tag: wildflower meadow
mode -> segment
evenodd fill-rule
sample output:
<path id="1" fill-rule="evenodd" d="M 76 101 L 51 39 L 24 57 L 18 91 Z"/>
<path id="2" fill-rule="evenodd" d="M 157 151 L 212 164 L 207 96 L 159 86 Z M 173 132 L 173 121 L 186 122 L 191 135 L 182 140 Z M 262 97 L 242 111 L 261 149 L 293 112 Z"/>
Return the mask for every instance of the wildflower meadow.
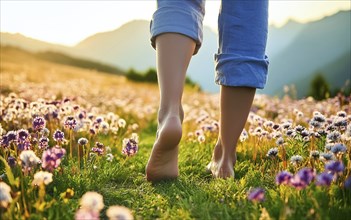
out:
<path id="1" fill-rule="evenodd" d="M 218 133 L 218 95 L 200 92 L 192 88 L 186 88 L 183 104 L 185 114 L 179 160 L 180 176 L 176 180 L 151 183 L 145 180 L 145 167 L 154 141 L 157 128 L 158 92 L 156 85 L 130 82 L 122 76 L 118 76 L 30 59 L 15 59 L 11 56 L 2 55 L 1 64 L 0 129 L 0 219 L 129 219 L 347 219 L 351 212 L 351 96 L 340 96 L 319 101 L 308 98 L 297 100 L 286 94 L 283 98 L 271 97 L 257 94 L 246 124 L 237 147 L 237 161 L 234 179 L 214 179 L 206 170 Z"/>

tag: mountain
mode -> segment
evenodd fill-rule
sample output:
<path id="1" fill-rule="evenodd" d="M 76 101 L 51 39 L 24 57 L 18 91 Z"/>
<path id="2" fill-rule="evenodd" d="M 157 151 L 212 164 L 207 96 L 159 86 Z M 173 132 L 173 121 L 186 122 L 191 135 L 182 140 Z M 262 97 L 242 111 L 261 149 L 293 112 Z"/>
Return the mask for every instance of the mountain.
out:
<path id="1" fill-rule="evenodd" d="M 346 86 L 350 92 L 351 74 L 351 50 L 342 55 L 331 62 L 325 65 L 320 68 L 313 74 L 308 75 L 300 79 L 294 83 L 298 92 L 304 90 L 308 92 L 309 87 L 311 82 L 316 75 L 319 74 L 323 76 L 330 86 L 331 92 L 334 92 L 339 89 Z"/>
<path id="2" fill-rule="evenodd" d="M 270 26 L 268 31 L 268 35 L 266 52 L 269 57 L 274 57 L 291 44 L 291 43 L 300 33 L 304 28 L 305 24 L 299 23 L 293 20 L 289 20 L 283 27 L 278 28 L 274 26 Z"/>
<path id="3" fill-rule="evenodd" d="M 14 46 L 19 47 L 28 51 L 33 52 L 44 51 L 48 50 L 55 51 L 59 51 L 63 52 L 67 51 L 71 52 L 72 48 L 56 44 L 47 43 L 42 41 L 27 37 L 23 35 L 18 33 L 14 34 L 6 33 L 2 32 L 1 35 L 1 45 L 10 45 Z"/>
<path id="4" fill-rule="evenodd" d="M 94 70 L 102 72 L 115 74 L 120 75 L 126 74 L 121 70 L 119 68 L 101 63 L 96 62 L 89 60 L 69 56 L 60 52 L 54 52 L 50 51 L 42 52 L 30 52 L 26 50 L 16 47 L 10 46 L 1 46 L 0 49 L 1 53 L 1 58 L 5 58 L 12 61 L 14 60 L 18 61 L 20 60 L 24 61 L 28 59 L 33 60 L 33 59 L 55 63 L 69 66 L 78 67 L 85 69 Z"/>
<path id="5" fill-rule="evenodd" d="M 149 28 L 148 30 L 149 23 L 146 21 L 138 21 L 130 22 L 113 31 L 96 34 L 84 40 L 75 46 L 74 48 L 84 54 L 94 59 L 117 65 L 125 69 L 134 68 L 138 70 L 144 70 L 155 65 L 155 56 L 154 51 L 149 42 Z"/>
<path id="6" fill-rule="evenodd" d="M 281 94 L 283 86 L 289 84 L 299 83 L 304 79 L 308 79 L 318 71 L 323 71 L 328 66 L 339 65 L 345 66 L 350 62 L 341 58 L 351 50 L 350 45 L 351 38 L 350 33 L 351 22 L 350 11 L 341 11 L 333 15 L 316 21 L 303 24 L 290 20 L 285 26 L 278 28 L 270 25 L 267 46 L 267 53 L 270 59 L 269 76 L 266 88 L 257 92 L 272 95 Z M 63 52 L 67 54 L 91 59 L 126 69 L 133 68 L 142 72 L 150 67 L 155 67 L 156 62 L 155 51 L 150 45 L 149 22 L 140 20 L 130 22 L 115 30 L 96 34 L 87 38 L 73 47 L 54 45 L 30 39 L 20 35 L 11 35 L 1 32 L 1 44 L 12 44 L 34 51 L 51 50 Z M 188 73 L 191 79 L 199 83 L 204 91 L 213 92 L 219 92 L 219 87 L 214 82 L 214 55 L 217 49 L 217 34 L 208 27 L 204 27 L 204 41 L 202 47 L 197 55 L 193 57 L 188 69 Z M 333 86 L 338 86 L 344 83 L 344 78 L 335 78 L 332 71 L 324 71 L 332 79 Z M 307 95 L 309 85 L 302 83 L 298 92 L 299 97 Z M 346 76 L 350 75 L 349 71 Z"/>
<path id="7" fill-rule="evenodd" d="M 96 34 L 84 40 L 75 46 L 75 49 L 94 59 L 117 65 L 125 69 L 133 68 L 137 70 L 144 70 L 151 67 L 155 67 L 156 61 L 156 57 L 155 50 L 150 46 L 149 21 L 140 20 L 128 23 L 113 31 Z M 214 84 L 214 68 L 213 55 L 217 48 L 217 35 L 209 28 L 204 26 L 204 35 L 203 46 L 197 55 L 193 57 L 193 59 L 188 68 L 188 72 L 191 79 L 195 81 L 208 91 L 214 92 L 218 90 L 218 86 Z"/>
<path id="8" fill-rule="evenodd" d="M 319 71 L 323 71 L 324 66 L 329 63 L 331 63 L 351 50 L 351 43 L 350 28 L 351 26 L 350 11 L 342 11 L 332 16 L 326 17 L 321 20 L 305 24 L 303 30 L 300 30 L 300 32 L 288 46 L 276 55 L 272 57 L 269 69 L 269 79 L 265 89 L 261 93 L 274 94 L 279 94 L 282 90 L 284 85 L 291 84 Z M 298 98 L 307 95 L 308 87 L 300 87 L 300 88 L 297 92 Z M 343 83 L 341 77 L 338 81 L 338 84 Z M 349 76 L 350 76 L 350 73 L 345 73 Z"/>

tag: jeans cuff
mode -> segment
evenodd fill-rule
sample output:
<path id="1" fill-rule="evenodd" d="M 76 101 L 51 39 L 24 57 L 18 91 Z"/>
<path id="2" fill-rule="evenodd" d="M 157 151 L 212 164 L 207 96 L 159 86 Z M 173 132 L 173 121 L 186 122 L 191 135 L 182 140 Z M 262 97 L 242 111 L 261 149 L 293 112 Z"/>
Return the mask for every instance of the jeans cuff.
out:
<path id="1" fill-rule="evenodd" d="M 170 7 L 162 7 L 157 10 L 154 14 L 150 24 L 151 42 L 152 47 L 156 50 L 156 45 L 155 41 L 157 36 L 164 33 L 178 33 L 184 35 L 193 39 L 196 43 L 196 47 L 193 55 L 195 55 L 198 51 L 201 46 L 203 38 L 202 24 L 203 16 L 195 11 L 188 11 L 180 8 Z"/>
<path id="2" fill-rule="evenodd" d="M 216 69 L 216 73 L 215 80 L 216 84 L 221 85 L 239 87 L 251 87 L 261 89 L 263 89 L 266 83 L 267 78 L 268 66 L 269 63 L 267 55 L 261 59 L 254 57 L 241 56 L 233 54 L 215 54 Z"/>

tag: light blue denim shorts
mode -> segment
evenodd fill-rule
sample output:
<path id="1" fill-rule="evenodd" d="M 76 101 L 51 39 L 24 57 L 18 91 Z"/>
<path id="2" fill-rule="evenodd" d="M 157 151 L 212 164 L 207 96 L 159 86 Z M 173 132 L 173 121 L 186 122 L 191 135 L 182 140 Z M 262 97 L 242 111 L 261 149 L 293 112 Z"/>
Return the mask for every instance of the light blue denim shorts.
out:
<path id="1" fill-rule="evenodd" d="M 252 87 L 262 89 L 266 83 L 269 61 L 265 53 L 268 30 L 268 0 L 252 0 L 248 1 L 238 0 L 222 0 L 218 20 L 218 29 L 219 33 L 218 37 L 219 45 L 217 53 L 214 55 L 215 65 L 215 82 L 220 85 L 233 86 Z M 203 20 L 205 13 L 205 0 L 179 0 L 175 1 L 169 0 L 157 0 L 157 8 L 150 23 L 151 45 L 155 48 L 155 42 L 158 35 L 165 33 L 178 33 L 189 37 L 196 42 L 195 55 L 200 48 L 203 40 Z"/>

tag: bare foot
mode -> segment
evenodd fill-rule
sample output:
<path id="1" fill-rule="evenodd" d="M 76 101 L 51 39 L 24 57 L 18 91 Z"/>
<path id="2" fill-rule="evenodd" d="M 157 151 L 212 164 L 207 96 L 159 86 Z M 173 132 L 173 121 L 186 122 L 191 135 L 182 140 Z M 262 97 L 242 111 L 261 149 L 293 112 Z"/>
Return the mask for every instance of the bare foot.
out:
<path id="1" fill-rule="evenodd" d="M 148 163 L 146 167 L 146 176 L 147 180 L 153 182 L 168 179 L 172 179 L 177 178 L 179 174 L 178 169 L 178 145 L 181 139 L 182 135 L 182 122 L 183 114 L 181 110 L 180 115 L 170 115 L 163 117 L 159 117 L 160 119 L 159 128 L 157 132 L 157 136 Z"/>
<path id="2" fill-rule="evenodd" d="M 230 178 L 234 178 L 234 166 L 236 162 L 236 155 L 235 151 L 230 155 L 223 155 L 223 152 L 222 147 L 220 141 L 217 141 L 213 154 L 211 162 L 206 167 L 208 171 L 212 173 L 213 177 L 218 178 L 225 178 L 223 179 Z"/>

